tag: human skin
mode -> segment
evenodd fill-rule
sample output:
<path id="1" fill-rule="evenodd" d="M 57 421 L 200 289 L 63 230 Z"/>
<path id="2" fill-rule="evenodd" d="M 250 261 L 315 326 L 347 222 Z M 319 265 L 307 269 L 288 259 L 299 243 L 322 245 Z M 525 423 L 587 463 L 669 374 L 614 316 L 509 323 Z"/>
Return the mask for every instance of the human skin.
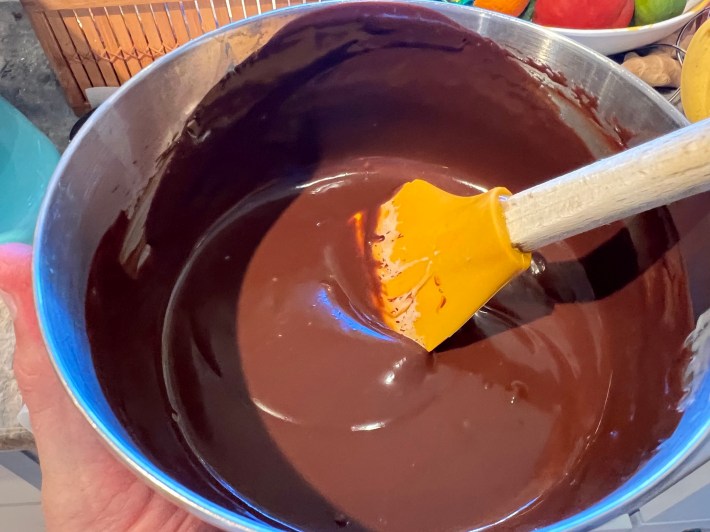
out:
<path id="1" fill-rule="evenodd" d="M 14 371 L 23 399 L 29 410 L 33 433 L 35 437 L 42 471 L 42 504 L 47 531 L 52 532 L 99 531 L 142 531 L 191 532 L 216 530 L 167 500 L 146 485 L 113 456 L 74 405 L 61 384 L 52 366 L 41 336 L 35 313 L 31 285 L 31 247 L 23 245 L 0 245 L 0 295 L 10 309 L 13 318 L 16 341 Z"/>

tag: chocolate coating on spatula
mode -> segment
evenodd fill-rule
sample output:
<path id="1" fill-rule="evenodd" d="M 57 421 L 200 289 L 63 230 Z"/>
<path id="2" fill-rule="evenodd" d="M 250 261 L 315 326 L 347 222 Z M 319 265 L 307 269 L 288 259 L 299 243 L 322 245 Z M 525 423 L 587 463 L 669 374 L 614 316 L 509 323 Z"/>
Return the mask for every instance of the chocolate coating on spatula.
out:
<path id="1" fill-rule="evenodd" d="M 85 307 L 97 373 L 111 406 L 138 443 L 160 466 L 209 499 L 252 515 L 268 513 L 271 524 L 311 529 L 462 530 L 498 523 L 504 528 L 525 529 L 552 523 L 597 501 L 627 479 L 671 433 L 678 421 L 685 356 L 681 345 L 691 325 L 687 288 L 672 221 L 662 209 L 543 250 L 545 272 L 521 276 L 432 356 L 378 324 L 368 297 L 368 281 L 350 220 L 354 212 L 375 210 L 403 182 L 418 176 L 454 193 L 475 193 L 473 186 L 505 185 L 515 191 L 588 162 L 592 156 L 535 81 L 501 49 L 426 9 L 396 4 L 340 5 L 291 23 L 210 93 L 169 156 L 145 225 L 145 241 L 150 247 L 137 269 L 118 260 L 128 223 L 121 217 L 104 237 L 93 261 Z"/>

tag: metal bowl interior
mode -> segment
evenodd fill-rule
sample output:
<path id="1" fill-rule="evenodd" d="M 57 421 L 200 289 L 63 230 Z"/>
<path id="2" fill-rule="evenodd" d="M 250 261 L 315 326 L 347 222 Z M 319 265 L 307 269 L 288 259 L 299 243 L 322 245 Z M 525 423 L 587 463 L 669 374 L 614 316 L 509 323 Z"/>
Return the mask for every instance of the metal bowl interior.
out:
<path id="1" fill-rule="evenodd" d="M 232 510 L 203 496 L 165 471 L 165 466 L 145 454 L 116 417 L 103 394 L 94 369 L 85 324 L 84 306 L 89 266 L 101 237 L 121 212 L 127 210 L 134 219 L 141 219 L 150 193 L 149 178 L 158 172 L 161 156 L 182 129 L 191 111 L 228 70 L 262 46 L 268 38 L 294 18 L 316 10 L 329 9 L 330 5 L 312 4 L 280 10 L 225 27 L 186 45 L 144 70 L 95 112 L 64 155 L 54 175 L 42 208 L 35 240 L 34 289 L 41 327 L 57 372 L 77 406 L 112 449 L 130 468 L 160 491 L 208 522 L 229 530 L 270 530 L 267 525 L 258 521 L 247 511 Z M 607 130 L 621 129 L 633 145 L 686 125 L 685 119 L 654 91 L 611 62 L 577 44 L 545 29 L 493 13 L 443 3 L 417 2 L 498 43 L 519 58 L 533 61 L 526 68 L 544 84 L 564 92 L 571 86 L 580 86 L 598 101 L 594 114 Z M 671 481 L 680 467 L 710 435 L 710 376 L 699 371 L 694 380 L 694 395 L 675 434 L 642 469 L 623 486 L 589 509 L 553 526 L 549 530 L 571 530 L 593 527 L 636 507 Z M 672 209 L 682 236 L 681 247 L 710 229 L 706 199 Z M 581 111 L 560 101 L 561 111 L 598 156 L 605 154 L 593 131 L 584 126 Z M 710 287 L 710 264 L 689 252 L 687 258 L 691 287 Z M 707 288 L 693 292 L 696 317 L 710 306 L 710 292 Z M 564 76 L 565 87 L 555 81 L 563 78 L 545 75 L 543 65 Z M 702 347 L 710 357 L 710 343 Z"/>

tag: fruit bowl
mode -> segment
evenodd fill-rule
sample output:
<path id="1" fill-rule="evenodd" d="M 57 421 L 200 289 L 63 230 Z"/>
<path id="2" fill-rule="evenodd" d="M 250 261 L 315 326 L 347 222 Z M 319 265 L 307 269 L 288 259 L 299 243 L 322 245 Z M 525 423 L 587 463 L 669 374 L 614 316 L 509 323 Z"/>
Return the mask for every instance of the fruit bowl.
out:
<path id="1" fill-rule="evenodd" d="M 686 24 L 704 8 L 710 5 L 710 0 L 687 0 L 683 14 L 650 24 L 609 29 L 574 29 L 546 24 L 547 28 L 587 46 L 592 49 L 605 55 L 612 55 L 640 48 L 659 41 L 677 31 Z M 527 20 L 533 19 L 534 0 L 529 3 L 523 0 L 443 0 L 444 2 L 468 5 L 501 12 L 513 16 L 520 14 L 520 18 Z"/>
<path id="2" fill-rule="evenodd" d="M 587 29 L 549 28 L 562 35 L 566 36 L 599 52 L 606 55 L 611 55 L 636 49 L 656 42 L 670 35 L 681 28 L 704 8 L 710 4 L 710 0 L 688 0 L 685 11 L 680 15 L 658 23 L 625 28 L 592 30 Z"/>

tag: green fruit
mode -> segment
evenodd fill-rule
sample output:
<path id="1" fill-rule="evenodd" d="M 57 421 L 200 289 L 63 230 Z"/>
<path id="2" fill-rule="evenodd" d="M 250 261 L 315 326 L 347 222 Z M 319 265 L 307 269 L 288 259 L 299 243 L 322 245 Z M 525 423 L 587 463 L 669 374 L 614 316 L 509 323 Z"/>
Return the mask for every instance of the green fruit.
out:
<path id="1" fill-rule="evenodd" d="M 635 0 L 635 9 L 633 25 L 640 26 L 664 21 L 679 15 L 684 11 L 686 4 L 686 0 Z"/>
<path id="2" fill-rule="evenodd" d="M 521 19 L 529 21 L 532 21 L 536 0 L 531 0 L 528 5 L 524 11 L 520 16 Z"/>

